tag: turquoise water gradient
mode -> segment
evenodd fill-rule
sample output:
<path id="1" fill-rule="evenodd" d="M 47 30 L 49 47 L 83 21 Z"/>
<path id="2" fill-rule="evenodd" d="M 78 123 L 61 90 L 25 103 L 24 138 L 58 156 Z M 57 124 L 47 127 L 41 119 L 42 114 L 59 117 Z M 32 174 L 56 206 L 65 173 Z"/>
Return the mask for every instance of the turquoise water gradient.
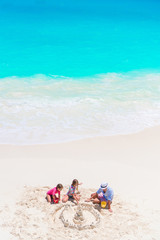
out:
<path id="1" fill-rule="evenodd" d="M 0 143 L 19 144 L 42 144 L 69 141 L 81 138 L 131 133 L 140 131 L 145 128 L 160 124 L 160 2 L 155 0 L 136 1 L 132 0 L 61 0 L 57 1 L 53 0 L 0 0 Z"/>
<path id="2" fill-rule="evenodd" d="M 24 1 L 17 0 L 12 1 L 6 0 L 1 0 L 0 7 L 0 77 L 15 76 L 31 76 L 36 74 L 55 75 L 74 77 L 89 76 L 97 74 L 112 72 L 126 72 L 136 70 L 160 70 L 160 2 L 155 0 L 139 1 L 120 1 L 96 0 L 75 1 L 67 0 L 57 1 L 53 0 L 47 1 L 43 0 L 39 1 L 34 0 Z"/>

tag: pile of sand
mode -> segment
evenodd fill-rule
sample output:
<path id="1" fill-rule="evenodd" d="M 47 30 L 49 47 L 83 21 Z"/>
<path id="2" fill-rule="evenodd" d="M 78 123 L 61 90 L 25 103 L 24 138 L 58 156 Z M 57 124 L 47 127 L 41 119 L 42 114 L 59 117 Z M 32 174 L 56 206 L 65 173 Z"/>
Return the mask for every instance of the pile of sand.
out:
<path id="1" fill-rule="evenodd" d="M 101 209 L 98 205 L 94 205 L 95 210 L 100 214 L 100 222 L 95 228 L 83 230 L 73 229 L 64 226 L 64 225 L 59 217 L 62 210 L 66 204 L 58 203 L 60 204 L 49 204 L 45 198 L 47 190 L 51 187 L 32 187 L 26 186 L 23 190 L 21 197 L 14 207 L 5 205 L 0 210 L 1 228 L 10 233 L 10 240 L 55 240 L 77 240 L 81 239 L 86 240 L 94 240 L 98 239 L 105 240 L 159 240 L 157 233 L 151 228 L 150 219 L 145 217 L 137 210 L 136 206 L 122 200 L 119 196 L 115 196 L 112 206 L 113 212 L 112 214 L 106 209 Z M 91 193 L 95 191 L 95 189 L 81 189 L 81 199 L 80 203 L 84 203 L 85 199 L 89 197 Z M 68 202 L 71 206 L 75 207 L 75 202 Z M 62 195 L 66 193 L 67 187 L 63 189 Z M 72 216 L 70 214 L 68 211 L 68 218 Z"/>

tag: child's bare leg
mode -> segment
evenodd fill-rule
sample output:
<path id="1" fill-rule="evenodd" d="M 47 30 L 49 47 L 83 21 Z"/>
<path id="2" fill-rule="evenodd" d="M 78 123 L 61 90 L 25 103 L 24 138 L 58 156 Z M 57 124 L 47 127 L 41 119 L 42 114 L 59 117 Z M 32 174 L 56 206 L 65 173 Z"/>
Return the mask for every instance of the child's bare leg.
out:
<path id="1" fill-rule="evenodd" d="M 48 202 L 51 203 L 51 196 L 47 194 L 46 197 Z"/>
<path id="2" fill-rule="evenodd" d="M 68 201 L 69 197 L 68 195 L 65 195 L 62 200 L 63 203 L 66 203 Z"/>

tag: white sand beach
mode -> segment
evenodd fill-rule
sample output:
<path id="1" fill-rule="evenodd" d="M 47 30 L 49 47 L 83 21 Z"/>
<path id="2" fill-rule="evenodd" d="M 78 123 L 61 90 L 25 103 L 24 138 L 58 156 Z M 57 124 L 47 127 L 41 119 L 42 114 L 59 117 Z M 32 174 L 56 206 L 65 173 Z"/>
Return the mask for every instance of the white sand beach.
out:
<path id="1" fill-rule="evenodd" d="M 21 146 L 13 145 L 0 145 L 0 157 L 1 161 L 0 176 L 0 187 L 1 191 L 0 206 L 0 235 L 2 240 L 43 239 L 49 240 L 54 239 L 74 239 L 129 240 L 160 240 L 160 234 L 159 228 L 160 220 L 160 176 L 159 172 L 160 168 L 160 127 L 154 127 L 135 134 L 127 135 L 104 137 L 91 138 L 67 143 L 44 145 Z M 94 229 L 77 230 L 64 227 L 59 217 L 60 212 L 65 204 L 50 205 L 45 199 L 45 194 L 48 189 L 54 187 L 61 182 L 65 187 L 63 190 L 62 195 L 66 192 L 68 187 L 71 183 L 74 177 L 84 184 L 79 188 L 82 196 L 80 203 L 84 203 L 84 200 L 94 191 L 99 188 L 100 183 L 106 181 L 114 190 L 115 194 L 112 205 L 113 213 L 111 214 L 107 209 L 97 210 L 101 219 L 100 224 Z"/>

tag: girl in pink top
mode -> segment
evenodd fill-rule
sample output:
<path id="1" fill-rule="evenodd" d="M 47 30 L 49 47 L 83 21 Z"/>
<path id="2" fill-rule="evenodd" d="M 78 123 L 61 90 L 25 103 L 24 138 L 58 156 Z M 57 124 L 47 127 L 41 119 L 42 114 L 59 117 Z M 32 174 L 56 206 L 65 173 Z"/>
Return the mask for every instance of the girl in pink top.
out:
<path id="1" fill-rule="evenodd" d="M 47 192 L 47 196 L 46 197 L 48 201 L 48 202 L 53 203 L 59 203 L 60 199 L 60 192 L 63 188 L 63 185 L 62 184 L 58 184 L 57 186 L 52 189 L 51 189 Z"/>

